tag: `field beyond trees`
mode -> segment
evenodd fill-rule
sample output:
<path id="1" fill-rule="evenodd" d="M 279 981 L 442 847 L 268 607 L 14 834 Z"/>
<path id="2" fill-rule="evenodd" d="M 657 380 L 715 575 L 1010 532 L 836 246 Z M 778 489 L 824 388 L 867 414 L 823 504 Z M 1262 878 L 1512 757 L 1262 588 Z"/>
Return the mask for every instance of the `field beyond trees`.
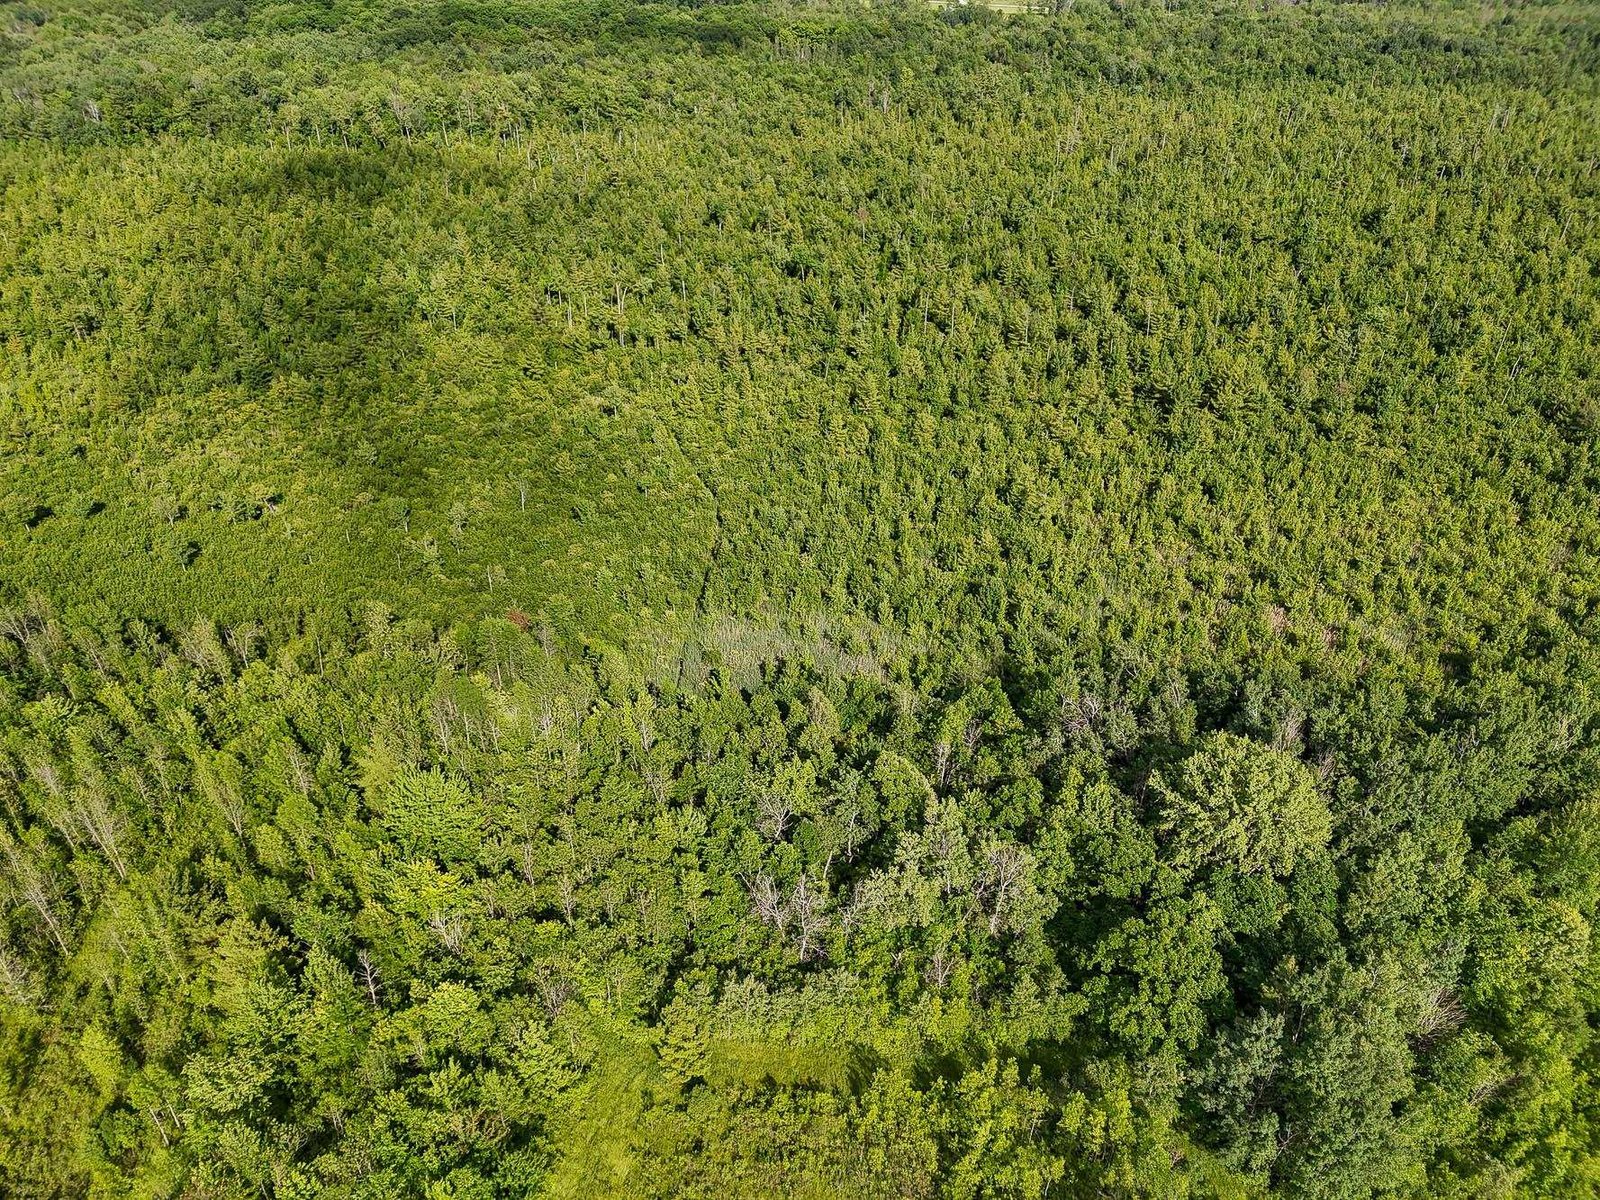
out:
<path id="1" fill-rule="evenodd" d="M 42 0 L 0 3 L 0 1194 L 33 1198 L 937 1197 L 1472 1200 L 1600 1195 L 1600 289 L 1600 6 L 1078 2 L 1032 15 L 909 4 Z"/>

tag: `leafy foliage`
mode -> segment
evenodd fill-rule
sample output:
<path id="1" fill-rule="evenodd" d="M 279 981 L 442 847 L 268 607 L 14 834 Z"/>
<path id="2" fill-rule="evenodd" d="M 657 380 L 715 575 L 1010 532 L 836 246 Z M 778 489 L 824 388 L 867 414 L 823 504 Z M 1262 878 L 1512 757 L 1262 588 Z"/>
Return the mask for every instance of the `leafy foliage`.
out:
<path id="1" fill-rule="evenodd" d="M 1572 1197 L 1600 1191 L 1596 1098 L 1600 508 L 1594 457 L 1600 329 L 1600 20 L 1591 6 L 1077 5 L 1011 19 L 971 8 L 566 4 L 63 0 L 0 8 L 0 1169 L 15 1196 Z"/>

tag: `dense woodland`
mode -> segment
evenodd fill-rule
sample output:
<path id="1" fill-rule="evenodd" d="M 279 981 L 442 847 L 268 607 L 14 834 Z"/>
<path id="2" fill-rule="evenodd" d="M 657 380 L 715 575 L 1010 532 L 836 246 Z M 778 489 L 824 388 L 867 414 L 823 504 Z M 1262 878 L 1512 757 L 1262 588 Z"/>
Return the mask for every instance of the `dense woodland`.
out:
<path id="1" fill-rule="evenodd" d="M 1600 181 L 1600 6 L 1069 2 L 1023 17 L 920 5 L 659 5 L 606 0 L 34 0 L 0 9 L 0 1195 L 141 1198 L 880 1197 L 1506 1200 L 1600 1196 Z"/>

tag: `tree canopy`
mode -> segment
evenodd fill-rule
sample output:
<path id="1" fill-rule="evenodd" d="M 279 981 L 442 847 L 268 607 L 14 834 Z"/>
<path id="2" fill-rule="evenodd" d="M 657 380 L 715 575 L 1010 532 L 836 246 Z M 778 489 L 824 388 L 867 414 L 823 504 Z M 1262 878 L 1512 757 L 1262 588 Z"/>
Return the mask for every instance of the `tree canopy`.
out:
<path id="1" fill-rule="evenodd" d="M 829 1197 L 1558 1200 L 1600 1193 L 1600 741 L 1600 10 L 1591 5 L 1101 3 L 1006 15 L 973 6 L 621 3 L 610 0 L 47 0 L 0 7 L 0 1192 L 19 1197 Z"/>

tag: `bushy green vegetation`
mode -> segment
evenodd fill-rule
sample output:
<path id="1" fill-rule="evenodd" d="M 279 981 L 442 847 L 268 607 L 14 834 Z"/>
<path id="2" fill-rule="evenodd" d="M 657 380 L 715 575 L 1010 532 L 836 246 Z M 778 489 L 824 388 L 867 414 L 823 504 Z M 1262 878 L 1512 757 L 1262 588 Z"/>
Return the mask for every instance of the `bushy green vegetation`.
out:
<path id="1" fill-rule="evenodd" d="M 1587 6 L 1069 6 L 1051 17 L 891 7 L 61 1 L 0 7 L 0 1191 L 20 1196 L 1575 1197 L 1600 1193 L 1600 958 L 1591 933 L 1600 899 L 1600 10 Z"/>

